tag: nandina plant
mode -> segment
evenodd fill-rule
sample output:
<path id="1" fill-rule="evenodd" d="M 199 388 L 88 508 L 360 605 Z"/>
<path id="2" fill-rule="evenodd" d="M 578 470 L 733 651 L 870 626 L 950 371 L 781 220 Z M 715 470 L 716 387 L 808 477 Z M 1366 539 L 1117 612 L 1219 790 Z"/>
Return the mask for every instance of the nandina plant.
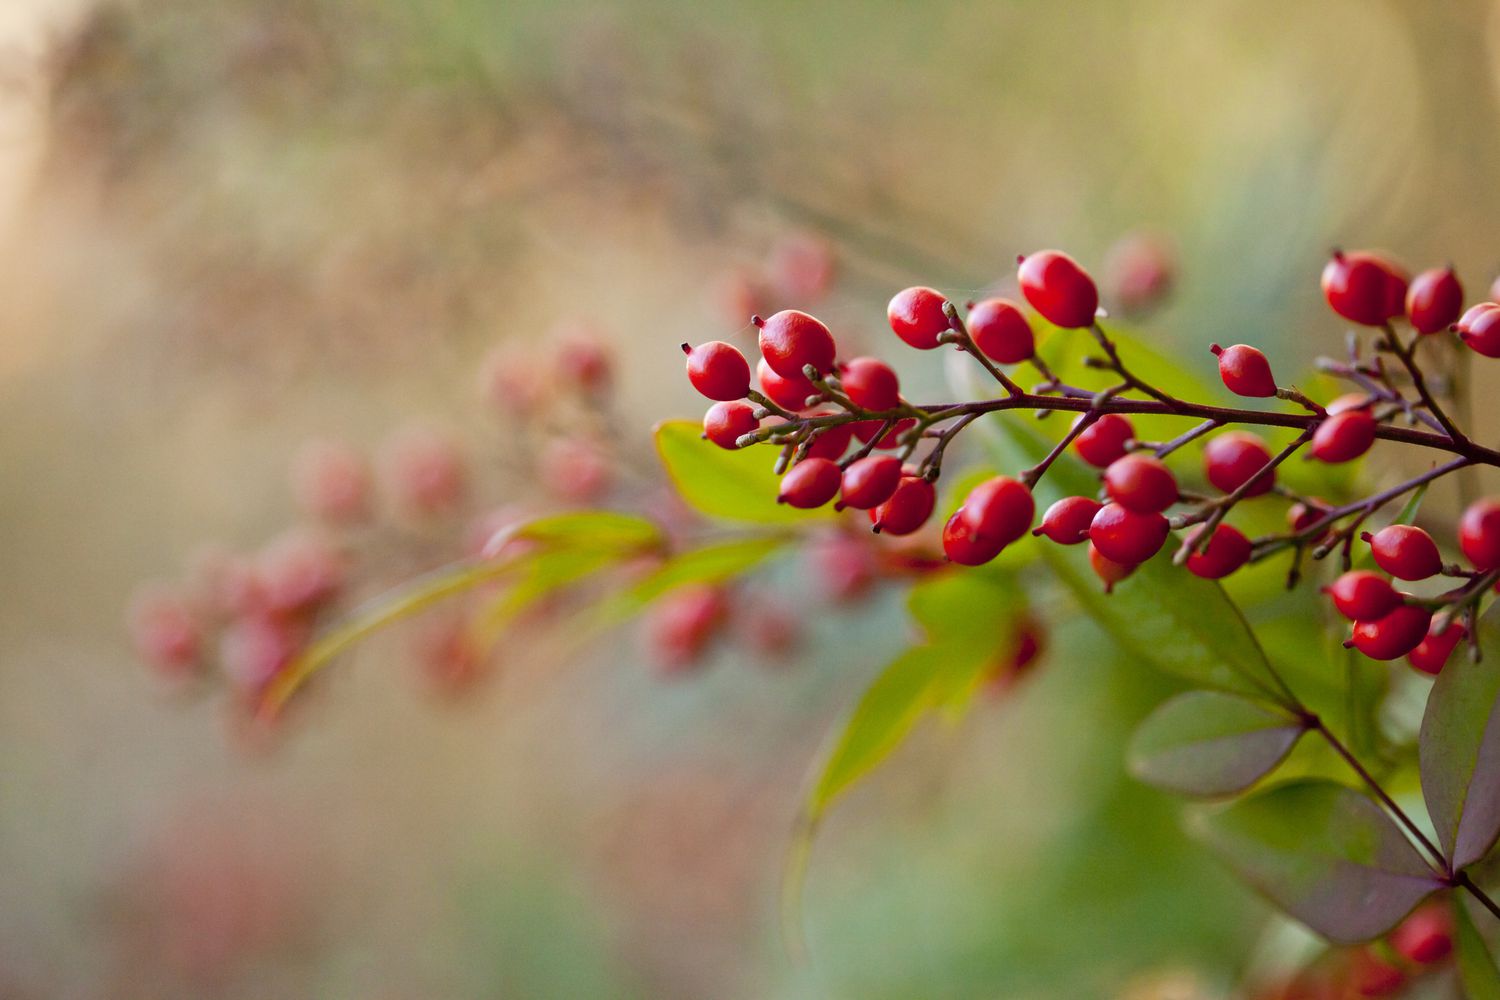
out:
<path id="1" fill-rule="evenodd" d="M 728 341 L 683 344 L 690 384 L 713 402 L 701 423 L 664 422 L 654 442 L 673 489 L 705 521 L 688 529 L 632 514 L 583 511 L 515 523 L 492 535 L 477 555 L 410 583 L 278 656 L 254 689 L 258 717 L 271 721 L 309 676 L 374 628 L 462 592 L 497 587 L 480 616 L 490 637 L 530 608 L 565 593 L 596 627 L 643 615 L 661 662 L 675 673 L 688 668 L 736 614 L 735 590 L 779 553 L 807 544 L 826 554 L 825 586 L 854 592 L 876 575 L 905 579 L 920 639 L 884 667 L 815 768 L 789 858 L 787 926 L 797 947 L 797 892 L 815 828 L 837 797 L 887 756 L 930 709 L 961 707 L 986 680 L 1007 687 L 1042 659 L 1046 615 L 1029 607 L 1028 592 L 1059 585 L 1136 660 L 1176 678 L 1185 688 L 1144 721 L 1129 748 L 1130 770 L 1144 782 L 1213 804 L 1193 808 L 1189 827 L 1254 889 L 1336 946 L 1297 974 L 1301 981 L 1379 996 L 1450 961 L 1470 996 L 1500 996 L 1500 976 L 1471 911 L 1500 922 L 1486 872 L 1500 828 L 1500 659 L 1481 657 L 1493 633 L 1492 595 L 1500 581 L 1500 499 L 1468 497 L 1456 524 L 1422 515 L 1425 491 L 1445 480 L 1467 495 L 1474 467 L 1500 466 L 1500 452 L 1476 440 L 1461 423 L 1463 371 L 1472 356 L 1500 357 L 1500 304 L 1468 308 L 1451 268 L 1408 275 L 1380 253 L 1334 253 L 1321 278 L 1327 305 L 1351 326 L 1342 357 L 1321 359 L 1302 389 L 1276 379 L 1271 361 L 1255 346 L 1204 344 L 1201 353 L 1170 361 L 1110 323 L 1091 275 L 1065 253 L 1047 250 L 1019 258 L 1020 303 L 997 297 L 962 305 L 927 286 L 898 291 L 887 306 L 893 346 L 960 352 L 973 362 L 950 377 L 954 399 L 914 403 L 902 393 L 898 368 L 875 356 L 841 359 L 834 333 L 812 314 L 790 309 L 751 320 L 760 356 L 755 367 Z M 1378 713 L 1388 678 L 1381 661 L 1404 661 L 1425 689 L 1426 711 L 1414 741 L 1382 728 Z M 166 662 L 196 657 L 191 614 L 169 604 L 153 608 L 146 651 Z M 1294 595 L 1278 602 L 1276 628 L 1295 633 L 1295 655 L 1267 655 L 1251 612 L 1277 588 Z M 744 615 L 767 648 L 791 642 L 790 611 Z M 1279 775 L 1296 748 L 1310 741 L 1325 746 L 1340 766 Z M 1351 467 L 1371 450 L 1422 470 L 1391 482 Z M 357 506 L 346 483 L 321 490 L 331 510 Z M 334 584 L 294 600 L 315 605 Z M 1421 796 L 1397 795 L 1413 778 Z"/>

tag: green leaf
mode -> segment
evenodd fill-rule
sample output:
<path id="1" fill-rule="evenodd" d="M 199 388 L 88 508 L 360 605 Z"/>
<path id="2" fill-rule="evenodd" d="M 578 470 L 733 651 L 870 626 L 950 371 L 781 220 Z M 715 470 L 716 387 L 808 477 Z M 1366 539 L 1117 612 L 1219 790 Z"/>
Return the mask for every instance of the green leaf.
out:
<path id="1" fill-rule="evenodd" d="M 683 585 L 720 583 L 750 570 L 780 550 L 786 539 L 771 537 L 758 537 L 713 544 L 686 551 L 672 556 L 643 578 L 605 603 L 599 614 L 602 623 L 611 624 L 624 620 L 664 594 Z"/>
<path id="2" fill-rule="evenodd" d="M 1241 792 L 1273 770 L 1286 756 L 1306 728 L 1301 722 L 1285 713 L 1237 696 L 1205 691 L 1184 693 L 1167 701 L 1141 723 L 1132 740 L 1129 756 L 1131 772 L 1147 783 L 1184 795 L 1219 796 Z"/>
<path id="3" fill-rule="evenodd" d="M 1421 899 L 1444 886 L 1405 836 L 1374 802 L 1348 787 L 1324 780 L 1303 780 L 1277 786 L 1220 809 L 1199 811 L 1193 822 L 1194 831 L 1246 881 L 1290 915 L 1337 944 L 1371 940 L 1393 928 Z"/>
<path id="4" fill-rule="evenodd" d="M 486 648 L 499 638 L 500 633 L 528 609 L 618 560 L 618 552 L 607 549 L 560 549 L 539 553 L 520 562 L 516 569 L 515 578 L 502 593 L 490 601 L 477 623 L 476 637 Z"/>
<path id="5" fill-rule="evenodd" d="M 1488 946 L 1476 927 L 1463 900 L 1455 894 L 1452 904 L 1455 920 L 1455 948 L 1458 973 L 1464 996 L 1471 1000 L 1500 1000 L 1500 971 Z"/>
<path id="6" fill-rule="evenodd" d="M 539 518 L 519 524 L 511 532 L 511 536 L 540 543 L 550 547 L 582 547 L 596 550 L 609 549 L 643 549 L 662 541 L 662 532 L 656 523 L 643 517 L 610 511 L 579 511 Z"/>
<path id="7" fill-rule="evenodd" d="M 655 430 L 655 443 L 660 458 L 675 488 L 685 501 L 700 512 L 713 517 L 767 525 L 790 525 L 828 519 L 836 516 L 831 506 L 813 510 L 801 510 L 776 503 L 780 480 L 772 470 L 777 452 L 773 448 L 759 446 L 736 450 L 726 450 L 702 439 L 700 426 L 692 421 L 674 420 L 658 424 Z"/>

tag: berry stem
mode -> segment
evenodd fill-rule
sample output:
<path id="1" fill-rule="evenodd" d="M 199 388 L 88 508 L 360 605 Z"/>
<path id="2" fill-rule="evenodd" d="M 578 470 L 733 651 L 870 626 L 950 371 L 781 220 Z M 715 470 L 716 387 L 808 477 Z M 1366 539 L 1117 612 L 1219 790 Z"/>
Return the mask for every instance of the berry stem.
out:
<path id="1" fill-rule="evenodd" d="M 1443 429 L 1456 444 L 1467 443 L 1468 439 L 1456 426 L 1429 390 L 1424 374 L 1414 358 L 1416 339 L 1409 345 L 1404 345 L 1392 326 L 1387 322 L 1383 327 L 1391 350 L 1398 358 L 1406 369 L 1414 387 L 1425 407 L 1441 424 Z"/>
<path id="2" fill-rule="evenodd" d="M 977 348 L 955 306 L 950 300 L 943 303 L 943 311 L 949 322 L 952 336 L 950 341 L 977 360 L 1006 391 L 1011 398 L 1023 395 L 1025 391 Z"/>

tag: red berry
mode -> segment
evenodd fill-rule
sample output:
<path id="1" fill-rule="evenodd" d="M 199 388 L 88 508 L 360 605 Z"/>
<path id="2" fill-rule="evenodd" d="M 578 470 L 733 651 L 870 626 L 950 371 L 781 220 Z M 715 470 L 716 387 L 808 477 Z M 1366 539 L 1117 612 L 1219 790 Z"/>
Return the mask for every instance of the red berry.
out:
<path id="1" fill-rule="evenodd" d="M 648 642 L 662 672 L 669 675 L 680 673 L 701 656 L 727 618 L 728 603 L 724 593 L 719 587 L 703 584 L 696 584 L 680 587 L 667 593 L 651 607 L 643 622 Z"/>
<path id="2" fill-rule="evenodd" d="M 1405 302 L 1405 310 L 1413 328 L 1422 334 L 1431 334 L 1447 328 L 1458 318 L 1463 307 L 1463 288 L 1451 267 L 1430 269 L 1419 274 L 1409 284 Z"/>
<path id="3" fill-rule="evenodd" d="M 887 501 L 895 491 L 901 479 L 901 461 L 894 456 L 884 455 L 871 455 L 851 463 L 842 473 L 841 502 L 843 506 L 859 509 L 870 509 Z"/>
<path id="4" fill-rule="evenodd" d="M 1500 500 L 1486 498 L 1474 502 L 1465 510 L 1460 519 L 1458 535 L 1460 548 L 1464 556 L 1476 570 L 1485 571 L 1500 568 Z"/>
<path id="5" fill-rule="evenodd" d="M 1292 531 L 1299 534 L 1311 527 L 1326 516 L 1331 507 L 1320 498 L 1309 498 L 1306 502 L 1300 501 L 1293 504 L 1287 511 L 1287 523 Z"/>
<path id="6" fill-rule="evenodd" d="M 1361 537 L 1370 543 L 1374 560 L 1379 567 L 1398 579 L 1412 581 L 1427 579 L 1442 571 L 1442 561 L 1436 543 L 1427 532 L 1418 527 L 1394 523 L 1371 535 L 1365 532 Z"/>
<path id="7" fill-rule="evenodd" d="M 1092 278 L 1068 255 L 1059 251 L 1046 250 L 1019 258 L 1018 276 L 1021 289 L 1028 303 L 1048 321 L 1061 328 L 1079 328 L 1093 325 L 1098 306 L 1098 292 Z"/>
<path id="8" fill-rule="evenodd" d="M 1330 307 L 1341 316 L 1354 323 L 1370 326 L 1381 325 L 1403 311 L 1407 284 L 1406 277 L 1397 266 L 1380 256 L 1365 252 L 1340 253 L 1336 252 L 1325 267 L 1321 277 L 1322 290 Z"/>
<path id="9" fill-rule="evenodd" d="M 1169 523 L 1161 513 L 1147 513 L 1133 511 L 1117 503 L 1109 503 L 1102 507 L 1092 520 L 1089 531 L 1090 541 L 1100 554 L 1111 561 L 1131 566 L 1144 562 L 1157 553 L 1165 542 L 1169 531 Z"/>
<path id="10" fill-rule="evenodd" d="M 834 246 L 814 233 L 796 232 L 781 238 L 771 249 L 766 261 L 765 270 L 776 292 L 786 301 L 806 302 L 820 298 L 828 292 L 836 277 L 837 263 Z"/>
<path id="11" fill-rule="evenodd" d="M 1339 613 L 1350 620 L 1374 620 L 1387 615 L 1401 604 L 1401 596 L 1383 576 L 1368 570 L 1352 570 L 1342 574 L 1335 582 L 1324 589 L 1330 596 Z"/>
<path id="12" fill-rule="evenodd" d="M 898 377 L 891 367 L 875 358 L 861 357 L 850 360 L 839 373 L 840 381 L 843 391 L 855 404 L 867 410 L 878 411 L 890 410 L 898 406 L 900 401 Z"/>
<path id="13" fill-rule="evenodd" d="M 1406 974 L 1367 947 L 1354 953 L 1350 958 L 1346 976 L 1348 991 L 1355 997 L 1373 998 L 1391 996 L 1401 990 L 1406 984 Z"/>
<path id="14" fill-rule="evenodd" d="M 1338 463 L 1352 460 L 1364 454 L 1374 443 L 1378 422 L 1366 409 L 1351 409 L 1329 416 L 1319 424 L 1312 438 L 1310 450 L 1313 458 L 1330 463 Z"/>
<path id="15" fill-rule="evenodd" d="M 282 535 L 268 544 L 257 559 L 258 574 L 263 588 L 262 595 L 267 609 L 274 613 L 291 614 L 313 610 L 336 595 L 343 585 L 345 577 L 344 561 L 339 551 L 317 534 L 294 530 Z"/>
<path id="16" fill-rule="evenodd" d="M 1374 397 L 1366 393 L 1355 392 L 1341 395 L 1327 404 L 1325 411 L 1330 416 L 1350 410 L 1369 410 L 1375 401 Z"/>
<path id="17" fill-rule="evenodd" d="M 1474 304 L 1462 313 L 1461 317 L 1452 324 L 1451 329 L 1460 333 L 1469 327 L 1482 316 L 1488 312 L 1500 309 L 1500 305 L 1493 301 L 1487 301 Z M 1500 285 L 1500 278 L 1497 278 L 1497 285 Z"/>
<path id="18" fill-rule="evenodd" d="M 876 443 L 873 447 L 883 450 L 893 449 L 901 445 L 901 437 L 916 424 L 915 418 L 906 418 L 896 422 Z M 854 435 L 863 443 L 870 443 L 883 425 L 885 421 L 860 421 L 852 425 Z"/>
<path id="19" fill-rule="evenodd" d="M 1187 569 L 1195 575 L 1208 579 L 1220 579 L 1232 573 L 1241 567 L 1249 560 L 1253 545 L 1243 533 L 1230 525 L 1220 524 L 1215 529 L 1205 549 L 1191 554 L 1186 563 Z M 1196 538 L 1204 528 L 1200 525 L 1189 537 Z"/>
<path id="20" fill-rule="evenodd" d="M 336 441 L 312 441 L 302 447 L 295 460 L 292 471 L 292 484 L 299 506 L 308 514 L 330 523 L 346 523 L 363 519 L 369 512 L 371 475 L 365 459 L 352 446 Z"/>
<path id="21" fill-rule="evenodd" d="M 407 516 L 422 517 L 448 512 L 459 506 L 469 485 L 467 465 L 458 444 L 448 435 L 439 429 L 422 425 L 410 425 L 394 434 L 382 448 L 381 462 L 383 483 L 399 509 Z"/>
<path id="22" fill-rule="evenodd" d="M 1452 952 L 1454 928 L 1451 913 L 1443 903 L 1430 903 L 1415 910 L 1388 936 L 1389 943 L 1396 952 L 1417 965 L 1433 965 L 1445 959 Z"/>
<path id="23" fill-rule="evenodd" d="M 1088 549 L 1088 555 L 1091 567 L 1098 577 L 1104 582 L 1106 594 L 1112 592 L 1114 585 L 1131 575 L 1136 570 L 1136 564 L 1127 564 L 1116 562 L 1103 555 L 1097 547 L 1091 543 Z"/>
<path id="24" fill-rule="evenodd" d="M 830 598 L 837 602 L 853 601 L 867 592 L 874 582 L 880 569 L 875 548 L 862 538 L 841 532 L 818 539 L 809 547 L 809 563 L 819 582 Z"/>
<path id="25" fill-rule="evenodd" d="M 1075 452 L 1085 461 L 1098 468 L 1105 468 L 1125 454 L 1127 445 L 1134 437 L 1133 425 L 1126 417 L 1116 414 L 1104 414 L 1075 436 L 1072 446 Z M 1077 420 L 1086 419 L 1081 415 Z"/>
<path id="26" fill-rule="evenodd" d="M 1275 470 L 1256 476 L 1270 461 L 1272 456 L 1263 440 L 1255 434 L 1241 431 L 1231 431 L 1214 438 L 1204 447 L 1205 476 L 1214 487 L 1226 493 L 1232 493 L 1254 478 L 1254 483 L 1245 490 L 1244 497 L 1261 496 L 1271 490 L 1275 483 Z"/>
<path id="27" fill-rule="evenodd" d="M 875 531 L 895 536 L 903 536 L 915 532 L 928 520 L 934 509 L 936 497 L 934 486 L 923 477 L 909 475 L 903 475 L 894 492 L 888 500 L 869 511 L 869 515 Z"/>
<path id="28" fill-rule="evenodd" d="M 965 526 L 973 533 L 989 540 L 997 540 L 1003 546 L 1022 537 L 1031 527 L 1035 512 L 1035 504 L 1031 491 L 1022 483 L 1009 477 L 999 476 L 984 481 L 971 490 L 963 505 Z"/>
<path id="29" fill-rule="evenodd" d="M 687 356 L 687 371 L 689 379 L 696 390 L 709 399 L 723 401 L 743 398 L 749 390 L 750 372 L 748 363 L 741 352 L 731 345 L 721 341 L 711 341 L 692 347 L 685 343 L 681 346 Z"/>
<path id="30" fill-rule="evenodd" d="M 1025 361 L 1034 355 L 1034 336 L 1027 318 L 1014 303 L 1002 298 L 990 298 L 977 303 L 970 311 L 967 324 L 970 335 L 978 349 L 995 362 L 1009 364 Z"/>
<path id="31" fill-rule="evenodd" d="M 1102 281 L 1106 298 L 1127 315 L 1141 314 L 1156 306 L 1170 292 L 1175 266 L 1173 249 L 1165 240 L 1150 232 L 1137 232 L 1125 235 L 1109 249 L 1104 262 Z"/>
<path id="32" fill-rule="evenodd" d="M 585 324 L 573 321 L 552 332 L 558 341 L 555 365 L 559 382 L 565 386 L 582 393 L 596 393 L 608 390 L 612 375 L 612 364 L 609 352 L 596 333 Z"/>
<path id="33" fill-rule="evenodd" d="M 762 356 L 773 371 L 785 378 L 803 375 L 805 366 L 812 365 L 819 373 L 826 374 L 834 369 L 836 346 L 830 331 L 822 322 L 807 314 L 796 310 L 782 310 L 763 320 L 756 318 L 751 320 L 759 329 L 759 345 Z"/>
<path id="34" fill-rule="evenodd" d="M 789 411 L 796 412 L 807 408 L 809 397 L 820 395 L 810 380 L 800 373 L 790 377 L 784 377 L 776 373 L 762 358 L 757 365 L 757 374 L 763 394 L 778 406 Z"/>
<path id="35" fill-rule="evenodd" d="M 1164 463 L 1154 457 L 1139 453 L 1132 453 L 1118 459 L 1109 465 L 1104 474 L 1104 488 L 1112 499 L 1130 510 L 1142 513 L 1157 513 L 1171 506 L 1178 498 L 1178 487 L 1174 476 Z"/>
<path id="36" fill-rule="evenodd" d="M 804 509 L 816 508 L 832 500 L 839 491 L 842 480 L 842 473 L 837 464 L 825 458 L 805 458 L 786 473 L 782 480 L 777 502 Z"/>
<path id="37" fill-rule="evenodd" d="M 838 462 L 843 456 L 853 436 L 853 424 L 839 424 L 820 430 L 807 450 L 807 457 L 819 457 Z"/>
<path id="38" fill-rule="evenodd" d="M 925 350 L 939 346 L 938 336 L 950 329 L 950 322 L 943 308 L 947 300 L 942 294 L 928 287 L 917 286 L 901 290 L 889 302 L 887 316 L 893 331 L 910 346 Z"/>
<path id="39" fill-rule="evenodd" d="M 1435 676 L 1439 674 L 1458 643 L 1466 637 L 1467 629 L 1460 622 L 1450 621 L 1441 632 L 1435 632 L 1436 622 L 1431 625 L 1426 636 L 1407 656 L 1408 661 L 1412 667 L 1422 672 Z"/>
<path id="40" fill-rule="evenodd" d="M 945 524 L 942 535 L 942 542 L 945 555 L 950 561 L 961 565 L 976 566 L 989 562 L 996 557 L 1005 546 L 1006 542 L 996 537 L 988 537 L 973 530 L 965 520 L 965 507 L 960 507 Z"/>
<path id="41" fill-rule="evenodd" d="M 704 417 L 703 426 L 705 437 L 720 447 L 732 450 L 738 447 L 738 438 L 759 429 L 759 422 L 754 415 L 754 406 L 742 400 L 719 401 L 710 406 Z"/>
<path id="42" fill-rule="evenodd" d="M 1356 620 L 1350 638 L 1345 644 L 1376 660 L 1392 660 L 1410 653 L 1426 636 L 1432 615 L 1429 609 L 1414 605 L 1402 605 L 1377 620 Z"/>
<path id="43" fill-rule="evenodd" d="M 198 617 L 189 601 L 179 594 L 164 587 L 152 587 L 141 592 L 132 600 L 128 614 L 129 629 L 138 655 L 152 667 L 170 676 L 179 677 L 193 672 L 199 664 L 202 647 L 202 632 Z"/>
<path id="44" fill-rule="evenodd" d="M 1231 392 L 1244 397 L 1260 398 L 1271 397 L 1276 394 L 1277 388 L 1269 363 L 1264 354 L 1256 348 L 1242 344 L 1223 348 L 1214 343 L 1209 350 L 1217 356 L 1220 376 L 1224 384 Z"/>
<path id="45" fill-rule="evenodd" d="M 1481 310 L 1471 317 L 1467 314 L 1458 326 L 1459 336 L 1470 349 L 1486 357 L 1495 358 L 1500 356 L 1500 307 L 1492 307 Z"/>
<path id="46" fill-rule="evenodd" d="M 1036 535 L 1043 535 L 1060 544 L 1071 545 L 1087 541 L 1092 520 L 1101 508 L 1101 504 L 1092 498 L 1081 496 L 1071 496 L 1059 500 L 1050 506 L 1044 514 L 1040 525 L 1032 531 Z"/>

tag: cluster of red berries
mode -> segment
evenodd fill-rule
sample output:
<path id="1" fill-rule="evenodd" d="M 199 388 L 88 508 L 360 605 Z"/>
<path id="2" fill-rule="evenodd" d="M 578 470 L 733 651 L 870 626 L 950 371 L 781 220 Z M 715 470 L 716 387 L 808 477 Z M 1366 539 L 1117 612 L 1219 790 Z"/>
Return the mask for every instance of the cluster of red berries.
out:
<path id="1" fill-rule="evenodd" d="M 1252 993 L 1256 1000 L 1337 1000 L 1348 997 L 1372 998 L 1396 996 L 1424 977 L 1440 974 L 1451 963 L 1454 946 L 1453 918 L 1446 902 L 1433 901 L 1419 907 L 1386 936 L 1383 946 L 1369 945 L 1327 952 L 1314 963 L 1283 982 L 1263 987 Z"/>

